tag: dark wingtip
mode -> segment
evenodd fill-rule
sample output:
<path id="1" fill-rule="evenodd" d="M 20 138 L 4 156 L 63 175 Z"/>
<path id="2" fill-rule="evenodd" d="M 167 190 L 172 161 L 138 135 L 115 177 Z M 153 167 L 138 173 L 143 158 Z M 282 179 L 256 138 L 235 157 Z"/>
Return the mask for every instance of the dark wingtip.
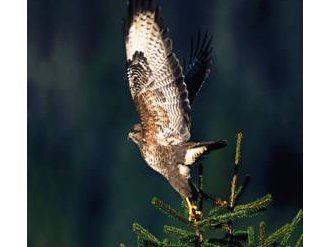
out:
<path id="1" fill-rule="evenodd" d="M 219 140 L 208 144 L 207 147 L 208 151 L 209 151 L 217 149 L 221 149 L 227 146 L 227 141 L 225 140 Z"/>
<path id="2" fill-rule="evenodd" d="M 185 80 L 189 94 L 189 100 L 192 105 L 195 97 L 198 93 L 210 73 L 213 62 L 213 52 L 212 43 L 213 37 L 206 29 L 205 33 L 199 29 L 197 33 L 197 37 L 195 39 L 193 38 L 190 39 L 190 52 L 189 63 L 186 67 L 185 74 Z"/>
<path id="3" fill-rule="evenodd" d="M 219 140 L 214 143 L 214 147 L 217 149 L 219 149 L 223 148 L 227 146 L 227 140 Z"/>

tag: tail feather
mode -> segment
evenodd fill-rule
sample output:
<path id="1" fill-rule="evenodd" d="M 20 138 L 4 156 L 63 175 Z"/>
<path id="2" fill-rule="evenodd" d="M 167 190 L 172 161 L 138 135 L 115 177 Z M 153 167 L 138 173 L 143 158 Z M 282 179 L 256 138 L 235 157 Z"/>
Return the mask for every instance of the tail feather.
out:
<path id="1" fill-rule="evenodd" d="M 196 143 L 196 146 L 194 147 L 204 147 L 202 146 L 206 147 L 207 150 L 205 151 L 208 152 L 214 150 L 223 148 L 227 146 L 227 142 L 224 140 L 219 140 L 217 141 L 212 141 L 202 142 Z"/>
<path id="2" fill-rule="evenodd" d="M 226 141 L 222 140 L 217 141 L 199 142 L 193 143 L 189 143 L 189 147 L 185 149 L 183 163 L 186 165 L 191 165 L 198 161 L 199 160 L 205 155 L 209 153 L 210 151 L 222 148 L 226 146 Z"/>

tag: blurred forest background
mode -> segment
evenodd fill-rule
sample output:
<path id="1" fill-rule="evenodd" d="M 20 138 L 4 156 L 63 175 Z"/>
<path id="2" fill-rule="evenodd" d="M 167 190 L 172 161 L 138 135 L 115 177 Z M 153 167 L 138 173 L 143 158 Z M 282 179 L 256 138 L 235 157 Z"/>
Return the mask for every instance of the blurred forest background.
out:
<path id="1" fill-rule="evenodd" d="M 126 16 L 126 0 L 100 0 L 29 0 L 28 5 L 28 210 L 28 247 L 118 246 L 121 241 L 135 247 L 135 237 L 131 230 L 132 222 L 137 221 L 161 237 L 162 225 L 171 222 L 149 203 L 154 194 L 173 205 L 180 205 L 180 198 L 165 180 L 145 165 L 135 145 L 127 139 L 128 131 L 138 120 L 129 92 L 125 68 L 125 58 L 122 31 L 122 17 Z M 229 179 L 232 169 L 236 133 L 240 128 L 244 133 L 242 170 L 252 175 L 252 181 L 243 199 L 250 200 L 260 197 L 267 192 L 272 193 L 274 201 L 263 217 L 268 223 L 269 231 L 288 221 L 302 205 L 302 127 L 302 0 L 195 0 L 191 1 L 159 0 L 155 2 L 162 6 L 165 23 L 170 29 L 175 53 L 181 58 L 189 56 L 189 41 L 199 28 L 213 33 L 214 62 L 211 74 L 195 102 L 192 117 L 193 121 L 192 140 L 225 138 L 230 143 L 226 149 L 212 153 L 204 163 L 206 191 L 224 197 L 228 195 Z"/>

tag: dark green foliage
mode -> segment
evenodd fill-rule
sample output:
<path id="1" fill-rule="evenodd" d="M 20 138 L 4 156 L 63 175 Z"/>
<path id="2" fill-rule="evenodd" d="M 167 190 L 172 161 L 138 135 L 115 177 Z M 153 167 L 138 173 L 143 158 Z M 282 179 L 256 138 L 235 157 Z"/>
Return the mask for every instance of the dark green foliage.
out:
<path id="1" fill-rule="evenodd" d="M 203 243 L 205 244 L 202 246 L 207 247 L 218 247 L 223 245 L 212 244 L 214 243 L 205 242 L 207 243 Z"/>
<path id="2" fill-rule="evenodd" d="M 255 234 L 253 226 L 249 226 L 247 229 L 248 238 L 247 239 L 247 246 L 250 247 L 254 246 L 255 244 Z"/>
<path id="3" fill-rule="evenodd" d="M 302 210 L 300 210 L 297 214 L 295 218 L 292 221 L 290 225 L 290 228 L 283 238 L 281 242 L 281 245 L 287 245 L 288 243 L 288 241 L 291 236 L 291 235 L 298 225 L 298 223 L 302 220 L 303 214 Z"/>
<path id="4" fill-rule="evenodd" d="M 186 230 L 172 226 L 165 225 L 164 228 L 164 232 L 168 234 L 177 236 L 179 240 L 182 240 L 184 242 L 190 239 L 194 239 L 195 237 L 194 233 L 192 233 Z"/>
<path id="5" fill-rule="evenodd" d="M 198 204 L 203 213 L 204 217 L 200 220 L 195 222 L 189 222 L 187 212 L 187 205 L 183 199 L 181 207 L 184 213 L 179 212 L 155 197 L 151 200 L 153 205 L 166 215 L 180 223 L 183 227 L 165 225 L 163 230 L 167 237 L 162 242 L 136 222 L 133 225 L 133 231 L 136 233 L 138 246 L 184 247 L 182 246 L 218 247 L 222 246 L 239 247 L 243 246 L 252 247 L 270 247 L 279 246 L 284 247 L 295 246 L 297 247 L 302 246 L 302 236 L 295 242 L 290 239 L 292 234 L 295 230 L 302 219 L 303 215 L 301 209 L 297 214 L 292 221 L 286 224 L 267 236 L 265 222 L 260 222 L 258 234 L 250 224 L 247 228 L 238 222 L 241 219 L 255 216 L 266 209 L 272 201 L 272 196 L 268 194 L 260 198 L 250 202 L 242 204 L 237 204 L 238 200 L 246 188 L 250 177 L 246 175 L 244 183 L 237 188 L 236 187 L 238 180 L 238 169 L 240 162 L 241 152 L 242 134 L 238 133 L 233 173 L 230 183 L 230 190 L 228 202 L 212 196 L 203 191 L 203 167 L 199 169 L 198 184 L 202 197 Z M 207 200 L 212 202 L 214 207 L 207 211 L 203 210 L 203 205 Z"/>
<path id="6" fill-rule="evenodd" d="M 223 224 L 236 220 L 240 218 L 250 217 L 257 214 L 257 213 L 266 209 L 266 208 L 270 203 L 272 199 L 270 194 L 267 195 L 251 203 L 246 204 L 235 207 L 232 212 L 224 213 L 222 213 L 218 211 L 214 211 L 213 215 L 205 219 L 198 222 L 198 225 L 203 228 L 208 227 L 216 227 Z"/>
<path id="7" fill-rule="evenodd" d="M 295 247 L 298 247 L 303 246 L 302 243 L 303 239 L 303 235 L 302 233 L 299 239 L 298 239 L 295 245 Z"/>
<path id="8" fill-rule="evenodd" d="M 163 213 L 171 218 L 178 220 L 184 223 L 189 224 L 189 220 L 183 216 L 175 210 L 168 205 L 163 202 L 156 197 L 153 197 L 152 200 L 152 204 L 157 208 Z"/>
<path id="9" fill-rule="evenodd" d="M 289 222 L 277 230 L 272 234 L 265 240 L 265 246 L 268 246 L 275 243 L 276 242 L 280 242 L 281 244 L 281 246 L 289 246 L 288 241 L 291 236 L 291 235 L 296 228 L 298 224 L 302 219 L 302 210 L 300 210 L 290 224 Z M 298 245 L 299 247 L 299 243 L 298 241 Z"/>
<path id="10" fill-rule="evenodd" d="M 280 240 L 285 236 L 288 231 L 290 231 L 290 226 L 289 224 L 285 224 L 285 225 L 281 227 L 278 229 L 268 237 L 266 238 L 265 242 L 265 246 L 269 246 Z"/>
<path id="11" fill-rule="evenodd" d="M 133 231 L 137 234 L 138 238 L 138 245 L 145 246 L 158 246 L 160 245 L 160 241 L 153 235 L 147 230 L 137 223 L 134 223 L 133 226 Z"/>

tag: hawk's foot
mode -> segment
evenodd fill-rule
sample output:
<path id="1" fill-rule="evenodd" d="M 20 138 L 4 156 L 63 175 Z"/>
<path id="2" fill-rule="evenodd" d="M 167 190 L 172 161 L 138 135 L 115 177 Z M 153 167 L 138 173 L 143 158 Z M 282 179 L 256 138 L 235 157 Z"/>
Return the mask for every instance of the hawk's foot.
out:
<path id="1" fill-rule="evenodd" d="M 201 219 L 202 217 L 202 212 L 198 210 L 197 206 L 191 202 L 189 198 L 187 196 L 185 199 L 187 203 L 188 207 L 188 209 L 189 221 L 193 221 L 195 222 Z"/>

